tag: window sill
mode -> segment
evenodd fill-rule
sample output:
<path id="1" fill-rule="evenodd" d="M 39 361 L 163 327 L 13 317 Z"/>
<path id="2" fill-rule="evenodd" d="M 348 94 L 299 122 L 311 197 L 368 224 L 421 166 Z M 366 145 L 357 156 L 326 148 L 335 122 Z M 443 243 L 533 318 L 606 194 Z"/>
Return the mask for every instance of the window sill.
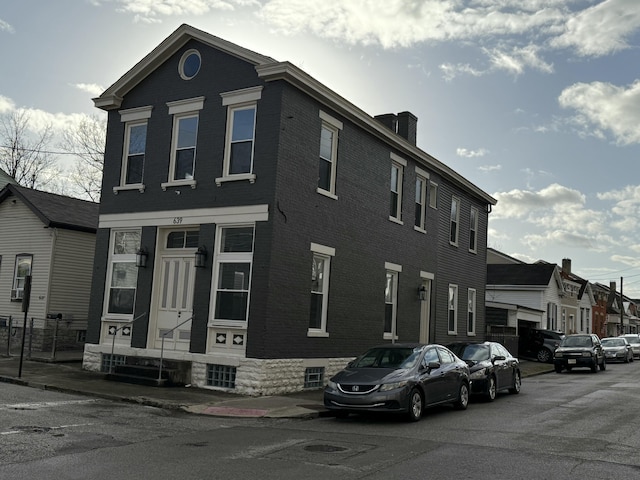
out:
<path id="1" fill-rule="evenodd" d="M 165 191 L 166 191 L 168 187 L 181 187 L 188 186 L 192 188 L 193 189 L 195 189 L 197 184 L 196 180 L 176 180 L 168 182 L 162 183 L 161 182 L 161 186 L 164 192 Z"/>
<path id="2" fill-rule="evenodd" d="M 421 233 L 425 234 L 427 233 L 426 230 L 416 226 L 414 226 L 414 230 Z"/>
<path id="3" fill-rule="evenodd" d="M 246 322 L 235 321 L 231 320 L 212 320 L 207 324 L 208 328 L 218 328 L 222 327 L 225 328 L 242 330 L 246 330 L 247 326 Z"/>
<path id="4" fill-rule="evenodd" d="M 389 220 L 392 222 L 399 224 L 399 225 L 403 225 L 403 221 L 395 217 L 389 216 Z"/>
<path id="5" fill-rule="evenodd" d="M 236 181 L 244 181 L 248 180 L 251 184 L 255 183 L 256 175 L 251 173 L 245 173 L 247 174 L 242 174 L 228 175 L 221 177 L 216 178 L 215 181 L 217 186 L 221 186 L 222 183 Z"/>
<path id="6" fill-rule="evenodd" d="M 145 189 L 145 185 L 143 184 L 129 184 L 127 185 L 122 185 L 113 187 L 113 193 L 117 195 L 120 191 L 133 190 L 137 190 L 141 193 L 144 193 Z"/>
<path id="7" fill-rule="evenodd" d="M 307 337 L 323 338 L 327 338 L 329 337 L 329 333 L 325 331 L 309 329 L 307 335 Z"/>
<path id="8" fill-rule="evenodd" d="M 387 332 L 386 331 L 383 335 L 383 339 L 386 340 L 394 340 L 394 341 L 398 340 L 398 336 L 397 335 L 393 336 L 392 335 L 391 333 Z"/>
<path id="9" fill-rule="evenodd" d="M 469 253 L 473 254 L 477 254 L 477 250 L 471 249 L 469 249 Z"/>
<path id="10" fill-rule="evenodd" d="M 453 331 L 448 331 L 447 334 L 453 336 L 457 336 L 457 332 Z"/>
<path id="11" fill-rule="evenodd" d="M 330 192 L 320 188 L 317 188 L 316 191 L 318 193 L 329 198 L 336 200 L 338 199 L 338 196 Z"/>
<path id="12" fill-rule="evenodd" d="M 133 319 L 133 316 L 125 317 L 120 317 L 104 316 L 102 317 L 101 318 L 101 322 L 122 323 L 132 323 Z"/>

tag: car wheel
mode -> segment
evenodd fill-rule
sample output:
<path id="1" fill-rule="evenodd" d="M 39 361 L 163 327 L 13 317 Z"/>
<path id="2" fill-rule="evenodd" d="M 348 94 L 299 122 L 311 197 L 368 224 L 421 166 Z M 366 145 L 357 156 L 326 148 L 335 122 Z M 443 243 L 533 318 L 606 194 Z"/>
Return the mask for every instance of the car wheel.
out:
<path id="1" fill-rule="evenodd" d="M 407 413 L 407 417 L 409 421 L 415 422 L 420 420 L 422 415 L 423 409 L 423 398 L 421 392 L 415 388 L 411 390 L 410 396 L 409 409 Z"/>
<path id="2" fill-rule="evenodd" d="M 554 367 L 556 373 L 561 373 L 562 369 L 562 366 L 558 364 L 555 364 Z"/>
<path id="3" fill-rule="evenodd" d="M 624 362 L 627 363 L 631 362 L 630 361 L 628 354 L 625 358 Z"/>
<path id="4" fill-rule="evenodd" d="M 521 387 L 521 376 L 519 371 L 514 372 L 513 385 L 508 391 L 512 394 L 516 394 L 520 393 Z"/>
<path id="5" fill-rule="evenodd" d="M 601 371 L 607 370 L 606 369 L 606 360 L 603 358 L 602 362 L 599 367 Z"/>
<path id="6" fill-rule="evenodd" d="M 551 361 L 551 353 L 548 349 L 544 348 L 542 348 L 538 351 L 537 355 L 537 359 L 538 361 L 543 363 L 547 363 Z"/>
<path id="7" fill-rule="evenodd" d="M 488 377 L 487 383 L 487 390 L 485 393 L 485 399 L 490 402 L 494 400 L 495 400 L 497 391 L 496 381 L 494 376 L 492 375 Z"/>
<path id="8" fill-rule="evenodd" d="M 590 368 L 592 373 L 597 373 L 598 369 L 598 367 L 597 360 L 594 360 L 594 361 Z"/>
<path id="9" fill-rule="evenodd" d="M 460 385 L 458 397 L 455 403 L 454 402 L 454 407 L 459 410 L 464 410 L 467 408 L 469 401 L 469 387 L 465 382 Z"/>
<path id="10" fill-rule="evenodd" d="M 573 367 L 569 367 L 567 366 L 566 368 L 567 372 L 571 372 Z"/>

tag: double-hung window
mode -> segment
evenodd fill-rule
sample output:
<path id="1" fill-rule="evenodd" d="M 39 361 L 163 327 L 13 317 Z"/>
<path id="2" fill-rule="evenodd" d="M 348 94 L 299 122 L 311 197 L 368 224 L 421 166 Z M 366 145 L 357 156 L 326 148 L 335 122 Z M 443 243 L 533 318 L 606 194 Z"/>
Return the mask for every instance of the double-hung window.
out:
<path id="1" fill-rule="evenodd" d="M 120 317 L 129 318 L 133 315 L 136 295 L 137 281 L 136 253 L 140 247 L 140 230 L 113 230 L 111 236 L 108 279 L 108 285 L 106 303 L 106 314 L 110 317 Z"/>
<path id="2" fill-rule="evenodd" d="M 467 331 L 468 335 L 475 335 L 476 331 L 476 290 L 469 288 L 468 291 L 468 302 L 467 325 Z"/>
<path id="3" fill-rule="evenodd" d="M 458 244 L 459 227 L 459 212 L 460 202 L 457 197 L 452 197 L 451 204 L 450 230 L 450 242 L 453 246 Z"/>
<path id="4" fill-rule="evenodd" d="M 242 327 L 246 326 L 248 313 L 254 238 L 254 225 L 235 225 L 233 226 L 218 226 L 216 234 L 216 250 L 214 284 L 214 325 L 233 325 Z"/>
<path id="5" fill-rule="evenodd" d="M 145 106 L 119 111 L 121 122 L 125 122 L 125 133 L 120 184 L 113 188 L 114 194 L 121 190 L 137 189 L 144 192 L 144 171 L 148 120 L 151 116 L 152 106 Z"/>
<path id="6" fill-rule="evenodd" d="M 13 282 L 11 292 L 11 300 L 19 300 L 17 301 L 23 300 L 26 277 L 31 275 L 33 258 L 32 254 L 20 254 L 16 256 Z"/>
<path id="7" fill-rule="evenodd" d="M 172 144 L 171 148 L 170 169 L 167 183 L 162 184 L 163 190 L 168 186 L 190 185 L 194 189 L 196 185 L 195 176 L 197 138 L 199 118 L 199 112 L 204 106 L 204 96 L 191 99 L 168 102 L 169 112 L 173 117 Z"/>
<path id="8" fill-rule="evenodd" d="M 478 222 L 479 210 L 475 207 L 471 207 L 470 214 L 470 228 L 469 249 L 471 252 L 476 253 L 477 249 Z"/>
<path id="9" fill-rule="evenodd" d="M 428 173 L 416 167 L 415 198 L 415 213 L 414 226 L 416 230 L 423 232 L 426 230 L 426 205 L 427 183 Z"/>
<path id="10" fill-rule="evenodd" d="M 335 249 L 330 247 L 311 243 L 312 258 L 311 279 L 311 289 L 310 312 L 308 336 L 328 336 L 327 329 L 327 318 L 329 289 L 330 267 L 331 258 L 335 255 Z"/>
<path id="11" fill-rule="evenodd" d="M 389 219 L 402 224 L 402 194 L 403 184 L 404 168 L 408 164 L 405 160 L 392 153 L 391 156 L 392 161 L 391 164 L 390 192 L 390 204 Z"/>
<path id="12" fill-rule="evenodd" d="M 223 182 L 237 180 L 249 180 L 252 184 L 255 180 L 254 165 L 255 138 L 257 107 L 257 102 L 261 97 L 262 86 L 222 93 L 222 105 L 227 107 L 227 116 L 225 146 L 223 161 L 223 175 L 215 180 L 218 186 Z"/>
<path id="13" fill-rule="evenodd" d="M 385 297 L 384 334 L 384 339 L 397 339 L 397 308 L 398 302 L 397 298 L 398 292 L 398 284 L 399 274 L 402 270 L 402 266 L 386 262 L 385 264 L 386 274 L 385 289 L 384 293 Z"/>
<path id="14" fill-rule="evenodd" d="M 336 179 L 339 130 L 343 128 L 343 123 L 322 111 L 320 111 L 321 124 L 319 162 L 319 168 L 317 192 L 331 197 L 336 199 Z"/>
<path id="15" fill-rule="evenodd" d="M 457 313 L 458 291 L 458 286 L 450 284 L 448 291 L 448 334 L 457 334 Z"/>
<path id="16" fill-rule="evenodd" d="M 437 208 L 438 190 L 438 184 L 433 182 L 430 182 L 429 187 L 429 205 L 430 207 L 435 209 Z"/>

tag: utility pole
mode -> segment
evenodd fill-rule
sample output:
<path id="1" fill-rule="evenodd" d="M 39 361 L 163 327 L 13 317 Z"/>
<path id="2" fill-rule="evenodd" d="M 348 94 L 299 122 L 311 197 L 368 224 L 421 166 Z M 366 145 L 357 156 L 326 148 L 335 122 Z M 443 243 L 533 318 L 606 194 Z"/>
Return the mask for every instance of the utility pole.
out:
<path id="1" fill-rule="evenodd" d="M 621 335 L 625 333 L 624 330 L 624 311 L 623 290 L 623 277 L 621 277 L 620 280 L 620 333 Z"/>

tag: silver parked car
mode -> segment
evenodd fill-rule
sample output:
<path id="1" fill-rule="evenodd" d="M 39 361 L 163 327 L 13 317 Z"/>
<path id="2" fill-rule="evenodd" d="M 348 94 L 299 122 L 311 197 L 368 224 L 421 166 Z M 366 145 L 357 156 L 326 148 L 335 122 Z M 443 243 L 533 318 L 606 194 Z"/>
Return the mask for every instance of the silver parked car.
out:
<path id="1" fill-rule="evenodd" d="M 327 409 L 335 412 L 337 416 L 344 416 L 350 413 L 367 412 L 384 412 L 403 413 L 411 421 L 419 421 L 425 407 L 449 403 L 458 409 L 466 409 L 469 401 L 469 366 L 445 347 L 440 345 L 404 344 L 388 344 L 373 348 L 349 363 L 347 367 L 331 378 L 324 391 L 324 404 Z"/>
<path id="2" fill-rule="evenodd" d="M 605 357 L 607 362 L 619 361 L 627 363 L 632 362 L 634 358 L 633 355 L 632 347 L 624 337 L 610 337 L 601 339 L 601 343 L 605 352 Z"/>
<path id="3" fill-rule="evenodd" d="M 636 357 L 640 358 L 640 335 L 638 334 L 623 334 L 625 335 L 621 335 L 621 337 L 625 338 L 631 346 L 633 352 L 633 356 Z"/>

